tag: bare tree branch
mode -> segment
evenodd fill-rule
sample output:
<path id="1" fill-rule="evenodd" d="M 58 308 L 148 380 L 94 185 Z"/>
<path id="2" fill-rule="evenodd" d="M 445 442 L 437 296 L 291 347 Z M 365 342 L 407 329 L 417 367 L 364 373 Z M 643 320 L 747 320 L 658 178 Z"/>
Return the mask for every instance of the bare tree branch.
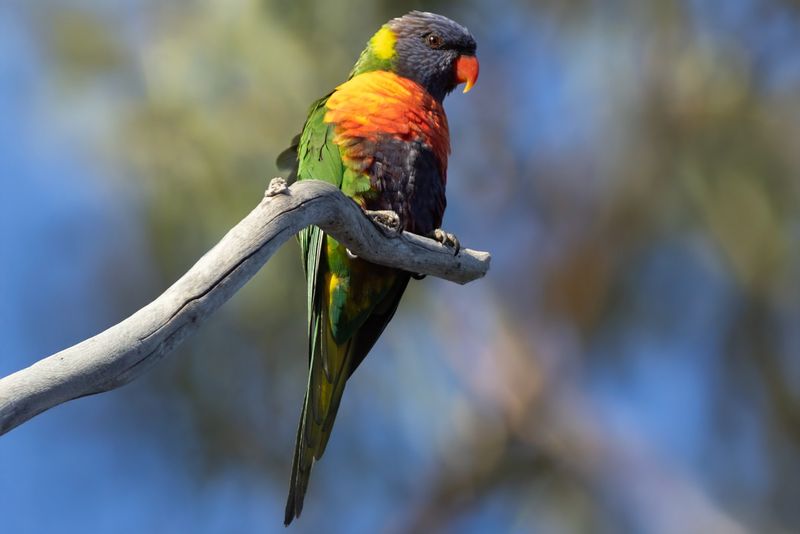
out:
<path id="1" fill-rule="evenodd" d="M 394 237 L 379 229 L 355 203 L 330 184 L 318 181 L 301 181 L 287 188 L 282 179 L 274 179 L 263 201 L 246 217 L 232 229 L 184 275 L 155 300 L 118 324 L 93 337 L 41 360 L 27 368 L 0 379 L 0 436 L 49 408 L 73 399 L 114 389 L 136 379 L 168 353 L 247 282 L 284 242 L 309 225 L 317 225 L 347 247 L 354 254 L 369 261 L 418 273 L 427 274 L 463 284 L 484 276 L 489 269 L 490 257 L 488 253 L 462 249 L 457 254 L 433 240 L 406 233 Z"/>

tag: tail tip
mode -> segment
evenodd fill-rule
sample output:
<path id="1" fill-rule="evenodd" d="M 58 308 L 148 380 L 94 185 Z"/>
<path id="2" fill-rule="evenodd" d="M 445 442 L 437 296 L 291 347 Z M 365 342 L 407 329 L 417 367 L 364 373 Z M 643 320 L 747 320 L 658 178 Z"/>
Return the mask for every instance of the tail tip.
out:
<path id="1" fill-rule="evenodd" d="M 291 492 L 288 498 L 285 510 L 284 522 L 284 526 L 288 527 L 295 518 L 299 518 L 302 511 L 303 504 L 302 499 L 297 500 L 294 492 Z"/>

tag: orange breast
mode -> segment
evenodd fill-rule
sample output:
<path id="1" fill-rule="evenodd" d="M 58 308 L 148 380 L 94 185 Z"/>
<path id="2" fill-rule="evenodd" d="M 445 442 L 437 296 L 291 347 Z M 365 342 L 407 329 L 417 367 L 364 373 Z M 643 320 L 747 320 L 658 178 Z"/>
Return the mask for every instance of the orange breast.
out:
<path id="1" fill-rule="evenodd" d="M 405 141 L 419 141 L 429 146 L 438 159 L 443 179 L 446 175 L 447 159 L 450 152 L 449 131 L 446 116 L 442 106 L 425 89 L 415 82 L 387 71 L 373 71 L 356 76 L 339 86 L 329 98 L 326 105 L 325 122 L 335 125 L 335 142 L 345 148 L 345 154 L 359 160 L 367 154 L 358 154 L 368 145 L 362 141 L 375 141 L 383 136 L 390 136 Z"/>

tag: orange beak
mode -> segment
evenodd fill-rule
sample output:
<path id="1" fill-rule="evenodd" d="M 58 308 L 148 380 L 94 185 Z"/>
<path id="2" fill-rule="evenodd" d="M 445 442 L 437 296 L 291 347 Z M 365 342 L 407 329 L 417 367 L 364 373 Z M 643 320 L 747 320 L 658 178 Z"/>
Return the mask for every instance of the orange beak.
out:
<path id="1" fill-rule="evenodd" d="M 463 92 L 466 93 L 470 91 L 477 81 L 479 73 L 479 62 L 475 56 L 461 55 L 456 61 L 456 79 L 458 84 L 462 83 L 466 84 Z"/>

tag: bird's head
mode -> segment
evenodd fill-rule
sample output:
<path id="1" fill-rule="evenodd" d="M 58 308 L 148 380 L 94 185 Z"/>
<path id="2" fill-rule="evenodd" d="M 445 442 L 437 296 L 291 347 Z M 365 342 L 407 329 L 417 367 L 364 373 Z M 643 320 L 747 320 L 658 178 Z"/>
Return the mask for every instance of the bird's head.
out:
<path id="1" fill-rule="evenodd" d="M 387 70 L 419 83 L 435 98 L 440 101 L 458 85 L 465 82 L 464 93 L 470 90 L 478 78 L 479 64 L 476 55 L 476 41 L 465 27 L 443 16 L 427 12 L 413 11 L 406 15 L 393 19 L 383 26 L 373 35 L 353 71 L 353 75 L 375 70 Z"/>

